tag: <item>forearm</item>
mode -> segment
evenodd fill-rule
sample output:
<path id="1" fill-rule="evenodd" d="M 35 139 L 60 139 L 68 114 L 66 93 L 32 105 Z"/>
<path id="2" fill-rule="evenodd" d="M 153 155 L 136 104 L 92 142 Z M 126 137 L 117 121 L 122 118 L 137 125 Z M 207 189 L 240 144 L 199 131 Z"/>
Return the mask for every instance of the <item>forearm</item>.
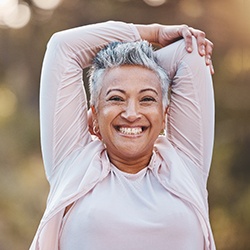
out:
<path id="1" fill-rule="evenodd" d="M 40 104 L 41 140 L 46 171 L 47 175 L 50 176 L 55 167 L 80 144 L 86 144 L 89 140 L 87 118 L 87 103 L 86 96 L 82 88 L 83 84 L 82 79 L 82 70 L 90 65 L 93 58 L 97 52 L 99 50 L 108 43 L 114 41 L 134 41 L 140 38 L 139 33 L 133 25 L 127 24 L 120 22 L 108 22 L 92 25 L 84 26 L 56 33 L 49 41 L 43 65 L 41 79 Z"/>
<path id="2" fill-rule="evenodd" d="M 67 53 L 67 56 L 72 58 L 77 61 L 81 68 L 87 67 L 91 65 L 93 57 L 95 56 L 97 52 L 110 42 L 119 41 L 130 42 L 135 41 L 140 39 L 140 36 L 136 27 L 132 24 L 125 23 L 123 22 L 110 21 L 106 22 L 87 25 L 55 33 L 51 39 L 57 40 L 62 45 L 64 45 Z"/>
<path id="3" fill-rule="evenodd" d="M 144 25 L 140 24 L 135 24 L 135 26 L 137 29 L 139 33 L 142 40 L 146 40 L 151 43 L 155 43 L 158 44 L 159 42 L 159 29 L 161 25 L 157 24 Z"/>
<path id="4" fill-rule="evenodd" d="M 212 81 L 208 66 L 205 65 L 204 58 L 199 55 L 195 46 L 193 53 L 188 53 L 185 49 L 183 41 L 180 41 L 155 52 L 161 65 L 166 71 L 171 81 L 171 94 L 167 123 L 168 138 L 173 145 L 189 157 L 203 172 L 207 174 L 210 166 L 212 153 L 214 132 L 214 102 Z"/>

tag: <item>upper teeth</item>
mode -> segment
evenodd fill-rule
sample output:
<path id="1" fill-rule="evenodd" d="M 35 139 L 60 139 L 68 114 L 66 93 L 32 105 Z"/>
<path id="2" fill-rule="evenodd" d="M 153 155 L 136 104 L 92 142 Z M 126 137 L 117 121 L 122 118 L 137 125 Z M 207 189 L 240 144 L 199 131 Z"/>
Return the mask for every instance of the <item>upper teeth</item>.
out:
<path id="1" fill-rule="evenodd" d="M 119 130 L 121 133 L 126 134 L 131 134 L 129 135 L 136 134 L 140 134 L 142 132 L 142 128 L 140 127 L 134 128 L 130 128 L 120 127 Z"/>

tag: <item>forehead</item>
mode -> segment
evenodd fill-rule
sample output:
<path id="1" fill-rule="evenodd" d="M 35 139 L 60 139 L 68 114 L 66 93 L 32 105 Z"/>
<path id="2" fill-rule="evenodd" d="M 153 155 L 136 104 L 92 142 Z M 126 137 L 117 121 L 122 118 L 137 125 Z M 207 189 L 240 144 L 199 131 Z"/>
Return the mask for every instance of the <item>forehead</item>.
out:
<path id="1" fill-rule="evenodd" d="M 125 66 L 121 66 L 110 69 L 106 71 L 103 78 L 102 89 L 106 90 L 111 87 L 119 87 L 125 89 L 133 89 L 145 87 L 153 87 L 157 89 L 161 89 L 161 84 L 158 75 L 153 71 L 144 67 L 140 66 L 128 65 L 123 65 Z"/>

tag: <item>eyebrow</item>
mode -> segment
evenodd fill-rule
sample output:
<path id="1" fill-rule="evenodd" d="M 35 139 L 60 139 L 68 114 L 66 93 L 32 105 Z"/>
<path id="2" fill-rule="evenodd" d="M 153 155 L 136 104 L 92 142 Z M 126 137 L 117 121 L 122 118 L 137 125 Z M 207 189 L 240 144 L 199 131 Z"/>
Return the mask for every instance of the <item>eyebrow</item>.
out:
<path id="1" fill-rule="evenodd" d="M 121 89 L 115 88 L 113 89 L 109 89 L 106 94 L 106 96 L 110 93 L 114 91 L 116 91 L 120 92 L 124 94 L 127 92 Z M 138 92 L 141 93 L 148 91 L 152 91 L 153 92 L 158 96 L 158 93 L 155 89 L 151 88 L 145 88 L 147 89 L 143 89 Z"/>
<path id="2" fill-rule="evenodd" d="M 155 89 L 151 88 L 145 88 L 147 89 L 143 89 L 138 93 L 142 93 L 147 91 L 151 91 L 154 92 L 158 97 L 158 93 Z"/>
<path id="3" fill-rule="evenodd" d="M 122 93 L 125 94 L 126 92 L 125 91 L 121 89 L 116 88 L 114 89 L 110 89 L 107 91 L 106 96 L 111 92 L 113 91 L 117 91 Z"/>

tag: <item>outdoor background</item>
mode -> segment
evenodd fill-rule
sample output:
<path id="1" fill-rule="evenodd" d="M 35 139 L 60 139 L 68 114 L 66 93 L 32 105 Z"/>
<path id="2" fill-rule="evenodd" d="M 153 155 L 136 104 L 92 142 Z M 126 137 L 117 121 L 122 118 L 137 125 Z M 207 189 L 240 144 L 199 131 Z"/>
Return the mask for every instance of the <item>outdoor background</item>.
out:
<path id="1" fill-rule="evenodd" d="M 40 149 L 38 103 L 40 70 L 47 42 L 52 34 L 57 31 L 77 26 L 109 20 L 120 20 L 128 22 L 139 23 L 187 24 L 205 31 L 208 38 L 214 42 L 213 61 L 215 69 L 214 82 L 216 105 L 216 132 L 214 154 L 211 173 L 208 184 L 211 222 L 218 250 L 250 250 L 250 91 L 250 0 L 116 0 L 22 0 L 0 0 L 0 250 L 23 250 L 28 249 L 43 213 L 48 192 L 48 185 L 44 174 Z"/>

